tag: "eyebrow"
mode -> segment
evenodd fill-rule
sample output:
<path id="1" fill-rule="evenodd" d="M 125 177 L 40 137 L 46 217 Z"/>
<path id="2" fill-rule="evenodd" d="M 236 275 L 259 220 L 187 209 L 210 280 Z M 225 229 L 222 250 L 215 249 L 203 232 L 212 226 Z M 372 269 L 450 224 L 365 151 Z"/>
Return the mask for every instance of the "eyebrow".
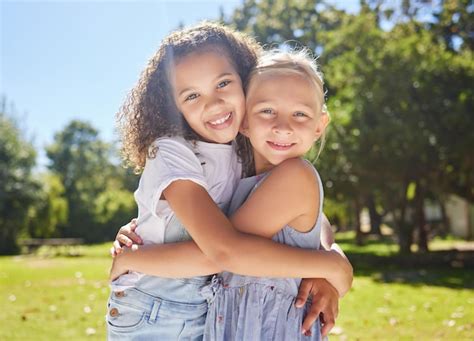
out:
<path id="1" fill-rule="evenodd" d="M 234 74 L 230 72 L 225 72 L 217 76 L 214 80 L 215 81 L 223 77 L 228 76 L 233 76 Z M 186 92 L 194 89 L 193 87 L 189 87 L 182 90 L 178 93 L 178 97 L 182 95 L 182 94 Z"/>
<path id="2" fill-rule="evenodd" d="M 272 102 L 271 100 L 263 100 L 253 103 L 253 106 L 261 105 L 265 105 L 265 104 L 269 105 L 273 103 Z M 314 111 L 314 108 L 311 106 L 307 104 L 303 103 L 299 103 L 298 106 L 304 107 L 306 109 L 312 111 Z"/>

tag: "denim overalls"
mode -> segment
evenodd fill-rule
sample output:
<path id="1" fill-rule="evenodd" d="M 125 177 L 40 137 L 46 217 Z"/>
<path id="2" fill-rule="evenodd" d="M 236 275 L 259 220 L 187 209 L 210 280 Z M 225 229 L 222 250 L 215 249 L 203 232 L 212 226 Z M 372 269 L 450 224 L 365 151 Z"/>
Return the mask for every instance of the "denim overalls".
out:
<path id="1" fill-rule="evenodd" d="M 141 278 L 134 287 L 121 291 L 112 292 L 108 300 L 107 325 L 108 340 L 202 340 L 208 305 L 206 298 L 201 295 L 201 291 L 209 282 L 210 276 L 203 276 L 180 279 L 171 279 L 148 275 Z M 165 243 L 191 240 L 190 236 L 174 215 L 166 229 L 165 238 Z"/>

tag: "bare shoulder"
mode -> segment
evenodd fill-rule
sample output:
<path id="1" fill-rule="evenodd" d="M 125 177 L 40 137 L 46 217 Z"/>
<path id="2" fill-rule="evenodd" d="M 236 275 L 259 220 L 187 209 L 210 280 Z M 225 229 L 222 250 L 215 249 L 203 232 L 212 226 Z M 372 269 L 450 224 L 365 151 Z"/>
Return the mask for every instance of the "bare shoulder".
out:
<path id="1" fill-rule="evenodd" d="M 314 171 L 313 166 L 306 161 L 300 158 L 294 158 L 286 160 L 273 169 L 271 174 L 269 178 L 274 177 L 272 178 L 284 179 L 293 186 L 305 185 L 318 186 L 318 182 Z"/>
<path id="2" fill-rule="evenodd" d="M 262 183 L 262 184 L 257 190 L 261 189 L 264 192 L 270 192 L 274 195 L 284 196 L 288 198 L 293 197 L 301 199 L 299 200 L 300 204 L 302 198 L 304 202 L 313 202 L 319 198 L 319 183 L 312 165 L 300 158 L 294 158 L 286 160 L 274 168 L 266 179 Z"/>
<path id="3" fill-rule="evenodd" d="M 286 209 L 291 210 L 298 213 L 286 224 L 301 232 L 307 232 L 314 226 L 319 212 L 320 200 L 319 181 L 312 165 L 303 159 L 295 158 L 286 160 L 276 167 L 269 176 L 267 186 L 273 188 L 275 197 L 278 197 L 286 203 Z"/>

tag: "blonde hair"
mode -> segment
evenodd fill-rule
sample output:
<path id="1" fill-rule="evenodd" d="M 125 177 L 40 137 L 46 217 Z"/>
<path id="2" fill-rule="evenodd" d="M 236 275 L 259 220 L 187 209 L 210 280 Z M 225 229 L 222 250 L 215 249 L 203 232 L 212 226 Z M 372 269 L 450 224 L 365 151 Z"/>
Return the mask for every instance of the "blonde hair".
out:
<path id="1" fill-rule="evenodd" d="M 331 120 L 325 102 L 325 96 L 323 76 L 313 55 L 306 47 L 287 51 L 277 49 L 273 49 L 263 52 L 258 61 L 256 66 L 250 73 L 245 84 L 246 93 L 252 81 L 257 75 L 268 72 L 283 74 L 297 74 L 302 76 L 309 80 L 314 85 L 316 90 L 317 102 L 320 106 L 319 111 L 319 115 L 328 115 L 328 121 Z M 320 143 L 319 149 L 316 153 L 312 152 L 313 155 L 316 154 L 315 160 L 318 158 L 325 144 L 326 135 L 325 130 L 318 140 Z M 245 137 L 245 141 L 241 141 L 240 144 L 247 143 L 250 147 L 250 142 Z M 246 165 L 244 161 L 244 169 L 249 169 L 250 165 Z"/>

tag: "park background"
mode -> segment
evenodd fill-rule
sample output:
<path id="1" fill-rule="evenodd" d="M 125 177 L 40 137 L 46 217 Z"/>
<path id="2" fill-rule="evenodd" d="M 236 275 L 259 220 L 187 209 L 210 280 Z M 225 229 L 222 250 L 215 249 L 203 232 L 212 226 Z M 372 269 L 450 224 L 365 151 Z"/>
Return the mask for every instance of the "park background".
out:
<path id="1" fill-rule="evenodd" d="M 472 240 L 474 233 L 474 58 L 474 4 L 469 0 L 247 1 L 1 1 L 0 138 L 0 255 L 0 301 L 2 306 L 0 340 L 104 339 L 109 258 L 108 248 L 118 228 L 137 214 L 133 196 L 139 178 L 121 165 L 118 137 L 114 131 L 114 114 L 162 39 L 170 30 L 206 19 L 221 21 L 256 37 L 263 45 L 289 47 L 305 44 L 317 54 L 325 77 L 331 121 L 326 146 L 318 159 L 309 154 L 323 177 L 326 192 L 325 211 L 337 230 L 336 237 L 355 267 L 354 289 L 341 301 L 340 317 L 330 339 L 349 340 L 470 340 L 474 338 L 474 256 Z M 81 238 L 85 245 L 72 247 L 42 247 L 29 254 L 23 244 L 33 238 Z"/>

